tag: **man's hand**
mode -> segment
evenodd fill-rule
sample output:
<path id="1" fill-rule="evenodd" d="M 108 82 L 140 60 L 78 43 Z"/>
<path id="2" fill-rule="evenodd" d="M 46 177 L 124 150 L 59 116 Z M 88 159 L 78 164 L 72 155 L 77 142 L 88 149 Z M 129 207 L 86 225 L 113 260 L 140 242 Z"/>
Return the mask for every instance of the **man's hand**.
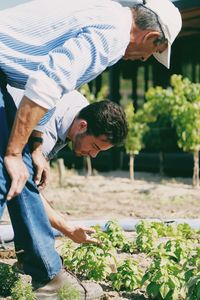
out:
<path id="1" fill-rule="evenodd" d="M 12 131 L 11 131 L 7 148 L 4 160 L 5 166 L 11 179 L 11 186 L 7 196 L 8 201 L 9 200 L 21 192 L 29 176 L 28 171 L 22 159 L 22 152 L 24 148 L 28 141 L 28 139 L 32 131 L 35 126 L 45 113 L 48 110 L 33 102 L 25 96 L 24 96 L 17 111 L 16 117 L 13 126 Z"/>
<path id="2" fill-rule="evenodd" d="M 95 230 L 93 229 L 81 226 L 76 226 L 69 231 L 69 229 L 67 230 L 66 235 L 67 236 L 71 239 L 76 243 L 94 243 L 98 244 L 100 242 L 96 239 L 91 237 L 90 234 L 95 233 Z M 63 233 L 65 234 L 64 231 Z"/>
<path id="3" fill-rule="evenodd" d="M 28 172 L 27 168 L 22 159 L 22 155 L 20 154 L 16 155 L 6 155 L 4 158 L 4 163 L 8 173 L 11 179 L 11 186 L 8 192 L 7 196 L 7 200 L 11 200 L 14 197 L 21 193 L 22 190 L 29 176 L 29 172 Z"/>
<path id="4" fill-rule="evenodd" d="M 47 184 L 48 183 L 49 165 L 48 161 L 47 161 L 42 152 L 42 151 L 41 147 L 37 147 L 32 153 L 32 157 L 33 163 L 35 167 L 35 177 L 34 179 L 36 184 L 40 190 L 44 188 Z"/>

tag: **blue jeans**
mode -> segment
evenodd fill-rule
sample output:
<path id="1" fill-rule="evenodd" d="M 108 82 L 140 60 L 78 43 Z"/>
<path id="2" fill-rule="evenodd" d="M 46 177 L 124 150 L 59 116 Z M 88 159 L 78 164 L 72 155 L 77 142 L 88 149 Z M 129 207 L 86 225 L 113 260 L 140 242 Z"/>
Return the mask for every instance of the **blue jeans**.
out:
<path id="1" fill-rule="evenodd" d="M 61 259 L 54 247 L 54 236 L 36 185 L 35 184 L 33 179 L 34 171 L 31 156 L 28 147 L 25 147 L 23 154 L 23 159 L 29 171 L 30 176 L 23 190 L 20 195 L 7 202 L 8 209 L 14 232 L 15 249 L 19 261 L 22 265 L 25 273 L 31 275 L 34 281 L 43 282 L 49 281 L 51 279 L 61 270 L 62 264 Z M 7 92 L 5 87 L 3 86 L 0 91 L 0 218 L 6 203 L 6 196 L 10 186 L 10 179 L 4 167 L 3 160 L 8 140 L 10 129 L 14 120 L 15 113 L 16 109 L 13 101 L 11 97 Z"/>

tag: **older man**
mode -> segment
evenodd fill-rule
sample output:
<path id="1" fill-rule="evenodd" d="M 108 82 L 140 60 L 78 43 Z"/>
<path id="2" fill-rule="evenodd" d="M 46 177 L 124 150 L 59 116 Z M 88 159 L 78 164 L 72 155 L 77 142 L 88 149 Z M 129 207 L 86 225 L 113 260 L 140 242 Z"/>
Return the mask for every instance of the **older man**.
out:
<path id="1" fill-rule="evenodd" d="M 136 5 L 131 9 L 109 0 L 87 0 L 83 1 L 57 0 L 35 0 L 17 7 L 5 10 L 0 12 L 0 26 L 1 30 L 0 49 L 0 67 L 3 78 L 1 82 L 0 108 L 0 201 L 3 206 L 6 199 L 10 200 L 8 206 L 17 242 L 24 251 L 22 260 L 25 271 L 44 285 L 45 294 L 49 289 L 45 287 L 59 282 L 52 293 L 65 281 L 64 277 L 68 276 L 61 271 L 61 261 L 53 246 L 52 234 L 49 228 L 49 224 L 42 206 L 37 189 L 33 182 L 33 168 L 30 156 L 26 144 L 35 126 L 44 114 L 49 110 L 39 125 L 46 122 L 63 95 L 94 78 L 104 70 L 122 58 L 146 60 L 152 54 L 162 63 L 169 67 L 169 62 L 171 45 L 181 28 L 181 19 L 180 14 L 170 0 L 162 0 L 162 6 L 159 0 L 148 0 Z M 7 112 L 11 110 L 8 103 L 9 95 L 6 89 L 7 82 L 12 86 L 25 88 L 25 93 L 16 116 L 13 128 L 10 134 Z M 40 147 L 36 147 L 32 154 L 36 172 L 36 184 L 40 184 L 41 178 L 45 178 L 45 164 Z M 99 150 L 102 146 L 93 142 L 93 147 Z M 81 291 L 84 298 L 84 287 Z M 41 137 L 36 136 L 38 141 Z M 35 205 L 30 205 L 31 201 Z M 92 299 L 92 295 L 87 297 Z"/>

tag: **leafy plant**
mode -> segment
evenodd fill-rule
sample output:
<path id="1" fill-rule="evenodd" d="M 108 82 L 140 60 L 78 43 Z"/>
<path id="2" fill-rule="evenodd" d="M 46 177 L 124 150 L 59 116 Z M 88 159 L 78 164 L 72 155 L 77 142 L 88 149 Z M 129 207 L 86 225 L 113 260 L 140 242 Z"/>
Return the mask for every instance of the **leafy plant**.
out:
<path id="1" fill-rule="evenodd" d="M 177 261 L 178 262 L 180 262 L 187 258 L 189 254 L 192 249 L 192 244 L 185 240 L 175 239 L 177 240 L 171 240 L 167 241 L 167 242 L 164 247 L 167 253 L 171 254 Z"/>
<path id="2" fill-rule="evenodd" d="M 95 232 L 96 233 L 92 234 L 92 237 L 96 239 L 100 242 L 101 246 L 104 250 L 105 251 L 113 250 L 113 243 L 111 238 L 110 240 L 110 236 L 106 233 L 108 232 L 103 232 L 100 227 L 101 226 L 97 225 L 92 227 L 94 230 L 95 228 Z"/>
<path id="3" fill-rule="evenodd" d="M 187 283 L 189 281 L 191 277 L 196 276 L 199 272 L 200 274 L 200 247 L 197 247 L 190 251 L 190 256 L 189 256 L 185 265 L 185 279 Z"/>
<path id="4" fill-rule="evenodd" d="M 19 279 L 19 274 L 15 272 L 14 268 L 13 267 L 9 265 L 4 263 L 0 263 L 0 294 L 2 297 L 6 297 L 10 295 L 11 293 L 11 291 L 15 284 Z"/>
<path id="5" fill-rule="evenodd" d="M 32 289 L 32 285 L 29 283 L 25 283 L 21 280 L 23 279 L 19 279 L 15 284 L 13 288 L 11 290 L 11 299 L 14 300 L 36 300 L 36 296 L 35 296 L 33 291 Z"/>
<path id="6" fill-rule="evenodd" d="M 149 297 L 153 299 L 160 300 L 160 299 L 171 300 L 185 299 L 186 295 L 186 289 L 184 285 L 185 281 L 184 280 L 184 273 L 182 267 L 173 261 L 167 258 L 162 258 L 154 260 L 145 274 L 142 280 L 142 284 L 147 283 L 146 291 Z"/>
<path id="7" fill-rule="evenodd" d="M 77 274 L 84 276 L 87 279 L 92 279 L 96 281 L 100 281 L 105 279 L 111 271 L 111 265 L 116 264 L 116 262 L 113 254 L 110 252 L 105 251 L 101 245 L 83 244 L 74 250 L 71 260 L 64 260 L 64 263 L 66 267 L 73 271 Z"/>
<path id="8" fill-rule="evenodd" d="M 126 259 L 117 269 L 117 273 L 111 273 L 110 276 L 110 281 L 111 279 L 113 289 L 119 291 L 126 291 L 131 292 L 136 289 L 140 287 L 142 276 L 142 271 L 139 269 L 138 264 L 136 261 L 130 259 Z"/>
<path id="9" fill-rule="evenodd" d="M 189 300 L 199 300 L 200 298 L 200 273 L 199 273 L 194 276 L 190 278 L 187 284 L 187 288 L 188 290 L 187 295 Z"/>
<path id="10" fill-rule="evenodd" d="M 120 250 L 123 252 L 132 254 L 137 252 L 137 246 L 135 242 L 131 241 L 126 241 L 123 245 L 122 249 Z"/>
<path id="11" fill-rule="evenodd" d="M 158 239 L 158 234 L 156 230 L 156 229 L 151 227 L 151 223 L 146 221 L 141 221 L 136 227 L 136 231 L 138 234 L 137 238 L 136 239 L 136 244 L 137 248 L 139 251 L 147 253 L 152 251 L 156 246 L 156 243 Z"/>
<path id="12" fill-rule="evenodd" d="M 134 158 L 141 150 L 144 146 L 143 139 L 143 137 L 145 133 L 148 129 L 147 125 L 143 120 L 143 116 L 142 118 L 143 111 L 141 110 L 134 112 L 134 108 L 132 104 L 133 103 L 129 103 L 125 109 L 126 116 L 129 128 L 128 134 L 125 143 L 126 152 L 129 154 L 130 158 L 129 170 L 130 172 L 130 179 L 134 179 Z"/>
<path id="13" fill-rule="evenodd" d="M 108 221 L 105 226 L 106 228 L 106 232 L 110 241 L 111 241 L 113 246 L 117 248 L 122 249 L 126 240 L 125 235 L 124 237 L 124 232 L 122 228 L 118 223 L 117 221 L 113 220 L 109 221 Z"/>

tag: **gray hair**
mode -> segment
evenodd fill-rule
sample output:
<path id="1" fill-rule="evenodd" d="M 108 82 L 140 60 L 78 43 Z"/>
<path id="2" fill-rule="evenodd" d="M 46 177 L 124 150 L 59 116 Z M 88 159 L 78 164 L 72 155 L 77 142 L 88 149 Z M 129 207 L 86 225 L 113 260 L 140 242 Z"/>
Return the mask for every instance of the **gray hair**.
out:
<path id="1" fill-rule="evenodd" d="M 155 44 L 158 45 L 162 44 L 162 43 L 166 42 L 166 39 L 164 33 L 160 24 L 158 18 L 157 14 L 150 9 L 141 4 L 137 4 L 132 7 L 134 9 L 135 13 L 135 23 L 137 27 L 141 30 L 152 30 L 160 33 L 160 36 L 155 40 Z"/>

